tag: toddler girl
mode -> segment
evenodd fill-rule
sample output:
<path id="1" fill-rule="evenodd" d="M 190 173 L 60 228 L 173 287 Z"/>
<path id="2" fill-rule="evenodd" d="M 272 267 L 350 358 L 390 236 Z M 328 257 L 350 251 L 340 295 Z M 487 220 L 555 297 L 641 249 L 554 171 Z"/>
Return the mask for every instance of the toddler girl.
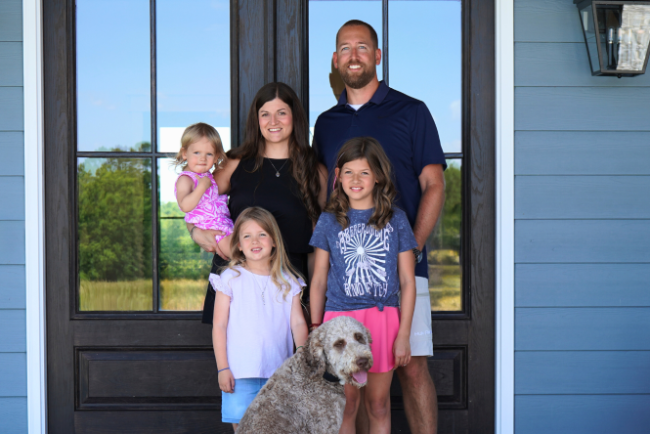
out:
<path id="1" fill-rule="evenodd" d="M 353 138 L 345 143 L 338 154 L 333 191 L 328 204 L 316 225 L 310 244 L 316 248 L 314 272 L 311 284 L 311 315 L 314 327 L 337 316 L 350 316 L 362 322 L 371 332 L 372 340 L 371 346 L 374 363 L 368 375 L 364 401 L 369 418 L 369 431 L 373 433 L 390 433 L 390 388 L 394 367 L 407 365 L 410 360 L 410 332 L 415 300 L 415 258 L 412 251 L 417 244 L 405 212 L 392 206 L 396 191 L 391 180 L 391 168 L 390 163 L 380 144 L 372 137 Z M 356 387 L 345 384 L 346 404 L 340 433 L 354 433 L 356 415 L 362 395 Z"/>
<path id="2" fill-rule="evenodd" d="M 232 259 L 221 275 L 211 274 L 210 281 L 216 292 L 213 323 L 213 343 L 218 369 L 218 378 L 222 396 L 222 422 L 232 423 L 235 430 L 246 410 L 266 381 L 283 362 L 293 354 L 293 342 L 299 350 L 305 343 L 308 333 L 300 302 L 300 295 L 305 283 L 297 274 L 288 261 L 283 242 L 277 223 L 271 213 L 258 207 L 244 209 L 235 223 L 231 244 Z"/>
<path id="3" fill-rule="evenodd" d="M 181 139 L 181 147 L 175 159 L 176 166 L 181 165 L 183 172 L 178 176 L 175 186 L 175 193 L 180 210 L 186 213 L 185 221 L 193 224 L 201 229 L 219 230 L 224 234 L 216 236 L 217 245 L 222 255 L 230 256 L 230 239 L 226 237 L 232 233 L 233 225 L 227 203 L 227 195 L 219 195 L 218 187 L 211 172 L 212 168 L 216 166 L 217 171 L 222 168 L 226 160 L 220 137 L 216 129 L 206 123 L 196 123 L 186 128 Z"/>

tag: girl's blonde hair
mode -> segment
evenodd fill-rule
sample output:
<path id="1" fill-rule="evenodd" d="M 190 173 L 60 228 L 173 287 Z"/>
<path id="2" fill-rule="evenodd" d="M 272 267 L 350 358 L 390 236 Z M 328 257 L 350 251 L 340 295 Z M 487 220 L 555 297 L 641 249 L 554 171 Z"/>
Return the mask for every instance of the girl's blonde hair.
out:
<path id="1" fill-rule="evenodd" d="M 390 162 L 379 142 L 371 137 L 357 137 L 347 141 L 338 152 L 336 166 L 339 170 L 339 175 L 334 181 L 333 190 L 325 211 L 334 214 L 338 222 L 345 230 L 349 225 L 349 219 L 347 214 L 350 207 L 348 195 L 344 192 L 340 178 L 340 173 L 344 165 L 349 162 L 360 159 L 366 159 L 377 181 L 373 189 L 374 211 L 367 223 L 377 229 L 383 229 L 393 216 L 393 202 L 396 196 L 396 190 L 391 178 L 392 171 Z"/>
<path id="2" fill-rule="evenodd" d="M 214 148 L 216 165 L 217 170 L 222 169 L 227 160 L 226 154 L 225 154 L 220 136 L 216 129 L 210 125 L 205 123 L 199 122 L 187 127 L 183 133 L 181 140 L 181 148 L 178 152 L 173 163 L 176 166 L 181 166 L 182 171 L 186 169 L 187 163 L 183 158 L 183 151 L 187 152 L 187 150 L 191 144 L 196 142 L 205 137 L 207 139 L 211 142 Z"/>
<path id="3" fill-rule="evenodd" d="M 291 288 L 290 280 L 300 286 L 299 278 L 302 277 L 298 271 L 290 263 L 284 247 L 283 239 L 276 221 L 272 214 L 268 211 L 259 207 L 248 207 L 240 214 L 235 223 L 231 239 L 231 259 L 227 266 L 236 272 L 239 273 L 234 267 L 244 265 L 247 259 L 239 247 L 239 236 L 242 226 L 249 221 L 255 221 L 271 238 L 275 246 L 272 251 L 271 256 L 271 280 L 277 287 L 282 294 L 284 301 Z"/>

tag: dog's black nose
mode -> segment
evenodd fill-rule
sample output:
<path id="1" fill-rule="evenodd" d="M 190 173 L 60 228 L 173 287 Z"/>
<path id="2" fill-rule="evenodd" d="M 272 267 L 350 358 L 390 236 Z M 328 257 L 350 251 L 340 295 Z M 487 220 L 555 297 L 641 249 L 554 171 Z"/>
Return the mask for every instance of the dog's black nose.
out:
<path id="1" fill-rule="evenodd" d="M 364 357 L 365 358 L 358 358 L 356 361 L 357 366 L 364 368 L 366 367 L 369 361 L 369 359 Z"/>

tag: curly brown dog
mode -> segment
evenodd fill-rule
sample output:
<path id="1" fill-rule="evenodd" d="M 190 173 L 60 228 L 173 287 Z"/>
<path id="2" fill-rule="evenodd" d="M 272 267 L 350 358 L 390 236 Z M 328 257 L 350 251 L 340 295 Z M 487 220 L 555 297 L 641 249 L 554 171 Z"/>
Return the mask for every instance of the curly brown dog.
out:
<path id="1" fill-rule="evenodd" d="M 283 364 L 272 376 L 253 401 L 242 418 L 237 430 L 237 434 L 269 433 L 274 434 L 304 433 L 317 434 L 337 434 L 342 421 L 345 399 L 343 384 L 349 383 L 361 388 L 367 381 L 367 373 L 373 364 L 370 346 L 371 338 L 369 331 L 357 320 L 347 317 L 338 317 L 323 324 L 311 334 L 303 350 L 287 360 Z"/>

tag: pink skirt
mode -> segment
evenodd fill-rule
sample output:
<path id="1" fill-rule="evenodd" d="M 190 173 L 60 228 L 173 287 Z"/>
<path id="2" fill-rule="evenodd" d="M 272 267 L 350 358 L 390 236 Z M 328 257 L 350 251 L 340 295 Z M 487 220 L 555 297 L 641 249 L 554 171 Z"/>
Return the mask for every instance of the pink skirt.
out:
<path id="1" fill-rule="evenodd" d="M 384 307 L 384 311 L 380 311 L 376 306 L 372 308 L 352 311 L 332 312 L 325 312 L 323 322 L 328 321 L 339 316 L 347 316 L 356 319 L 366 326 L 370 332 L 373 342 L 370 344 L 373 357 L 373 365 L 369 372 L 378 373 L 389 372 L 394 368 L 395 364 L 393 350 L 393 346 L 399 330 L 400 320 L 400 312 L 398 307 Z"/>

